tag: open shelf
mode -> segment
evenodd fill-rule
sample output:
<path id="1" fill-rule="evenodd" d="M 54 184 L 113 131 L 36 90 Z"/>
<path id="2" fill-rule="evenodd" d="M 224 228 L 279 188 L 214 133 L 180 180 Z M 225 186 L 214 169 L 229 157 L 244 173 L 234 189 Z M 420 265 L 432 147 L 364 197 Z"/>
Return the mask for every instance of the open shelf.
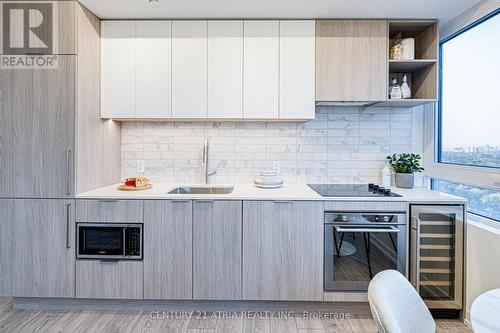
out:
<path id="1" fill-rule="evenodd" d="M 398 33 L 401 33 L 402 38 L 415 38 L 415 59 L 437 59 L 438 55 L 438 43 L 439 39 L 438 32 L 438 23 L 434 20 L 391 20 L 389 23 L 389 32 L 390 46 L 392 46 L 392 41 Z"/>
<path id="2" fill-rule="evenodd" d="M 400 72 L 409 73 L 418 71 L 425 68 L 436 64 L 438 60 L 434 59 L 426 59 L 404 60 L 395 60 L 389 59 L 389 72 Z"/>
<path id="3" fill-rule="evenodd" d="M 376 106 L 399 107 L 412 107 L 435 102 L 438 96 L 438 22 L 434 20 L 389 20 L 389 47 L 391 47 L 395 36 L 400 33 L 402 38 L 414 38 L 415 42 L 415 59 L 409 60 L 402 60 L 388 59 L 388 82 L 390 86 L 395 78 L 401 86 L 405 73 L 407 76 L 407 82 L 411 90 L 412 98 L 401 100 L 388 100 L 377 104 Z"/>

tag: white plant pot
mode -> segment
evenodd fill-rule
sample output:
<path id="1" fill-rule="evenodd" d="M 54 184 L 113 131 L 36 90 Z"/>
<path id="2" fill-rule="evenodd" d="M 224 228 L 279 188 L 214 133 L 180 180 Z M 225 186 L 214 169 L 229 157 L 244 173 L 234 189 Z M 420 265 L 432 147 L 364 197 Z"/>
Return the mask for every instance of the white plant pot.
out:
<path id="1" fill-rule="evenodd" d="M 401 188 L 412 189 L 414 186 L 414 173 L 396 173 L 395 176 L 395 183 L 397 187 Z"/>

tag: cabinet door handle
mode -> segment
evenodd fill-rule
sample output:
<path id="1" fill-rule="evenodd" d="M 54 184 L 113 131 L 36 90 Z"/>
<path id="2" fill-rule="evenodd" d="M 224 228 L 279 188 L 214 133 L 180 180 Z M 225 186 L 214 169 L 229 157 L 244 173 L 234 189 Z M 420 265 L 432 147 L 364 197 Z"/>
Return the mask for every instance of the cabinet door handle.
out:
<path id="1" fill-rule="evenodd" d="M 196 200 L 195 203 L 207 203 L 211 204 L 215 201 L 211 200 Z"/>
<path id="2" fill-rule="evenodd" d="M 293 204 L 293 201 L 276 200 L 275 200 L 274 203 L 277 204 Z"/>
<path id="3" fill-rule="evenodd" d="M 66 208 L 66 248 L 69 249 L 71 248 L 70 235 L 70 223 L 71 203 L 67 203 Z"/>
<path id="4" fill-rule="evenodd" d="M 66 194 L 69 195 L 72 193 L 71 188 L 71 164 L 71 149 L 67 149 L 66 151 L 66 155 L 67 173 L 66 190 Z"/>
<path id="5" fill-rule="evenodd" d="M 188 203 L 191 201 L 189 200 L 171 200 L 172 203 Z"/>
<path id="6" fill-rule="evenodd" d="M 99 260 L 99 263 L 102 264 L 118 264 L 119 262 L 119 260 L 117 259 L 103 259 Z"/>

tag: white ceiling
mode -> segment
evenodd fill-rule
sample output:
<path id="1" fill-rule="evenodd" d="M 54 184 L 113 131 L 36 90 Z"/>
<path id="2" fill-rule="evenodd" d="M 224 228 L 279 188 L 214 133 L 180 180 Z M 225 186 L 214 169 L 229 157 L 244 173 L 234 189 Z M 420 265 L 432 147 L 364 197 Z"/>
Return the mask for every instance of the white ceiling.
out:
<path id="1" fill-rule="evenodd" d="M 133 19 L 154 18 L 158 19 L 181 18 L 438 18 L 443 24 L 478 2 L 480 0 L 161 0 L 162 4 L 156 7 L 148 4 L 148 0 L 78 0 L 86 7 L 102 19 Z"/>

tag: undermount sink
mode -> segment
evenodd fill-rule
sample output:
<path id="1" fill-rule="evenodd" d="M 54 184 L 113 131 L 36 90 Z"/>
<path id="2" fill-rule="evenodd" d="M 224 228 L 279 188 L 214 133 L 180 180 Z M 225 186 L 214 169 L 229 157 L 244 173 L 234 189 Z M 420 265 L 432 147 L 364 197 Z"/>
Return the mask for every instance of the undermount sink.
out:
<path id="1" fill-rule="evenodd" d="M 193 187 L 188 186 L 184 187 L 177 187 L 167 193 L 169 194 L 229 194 L 233 191 L 234 187 Z"/>

